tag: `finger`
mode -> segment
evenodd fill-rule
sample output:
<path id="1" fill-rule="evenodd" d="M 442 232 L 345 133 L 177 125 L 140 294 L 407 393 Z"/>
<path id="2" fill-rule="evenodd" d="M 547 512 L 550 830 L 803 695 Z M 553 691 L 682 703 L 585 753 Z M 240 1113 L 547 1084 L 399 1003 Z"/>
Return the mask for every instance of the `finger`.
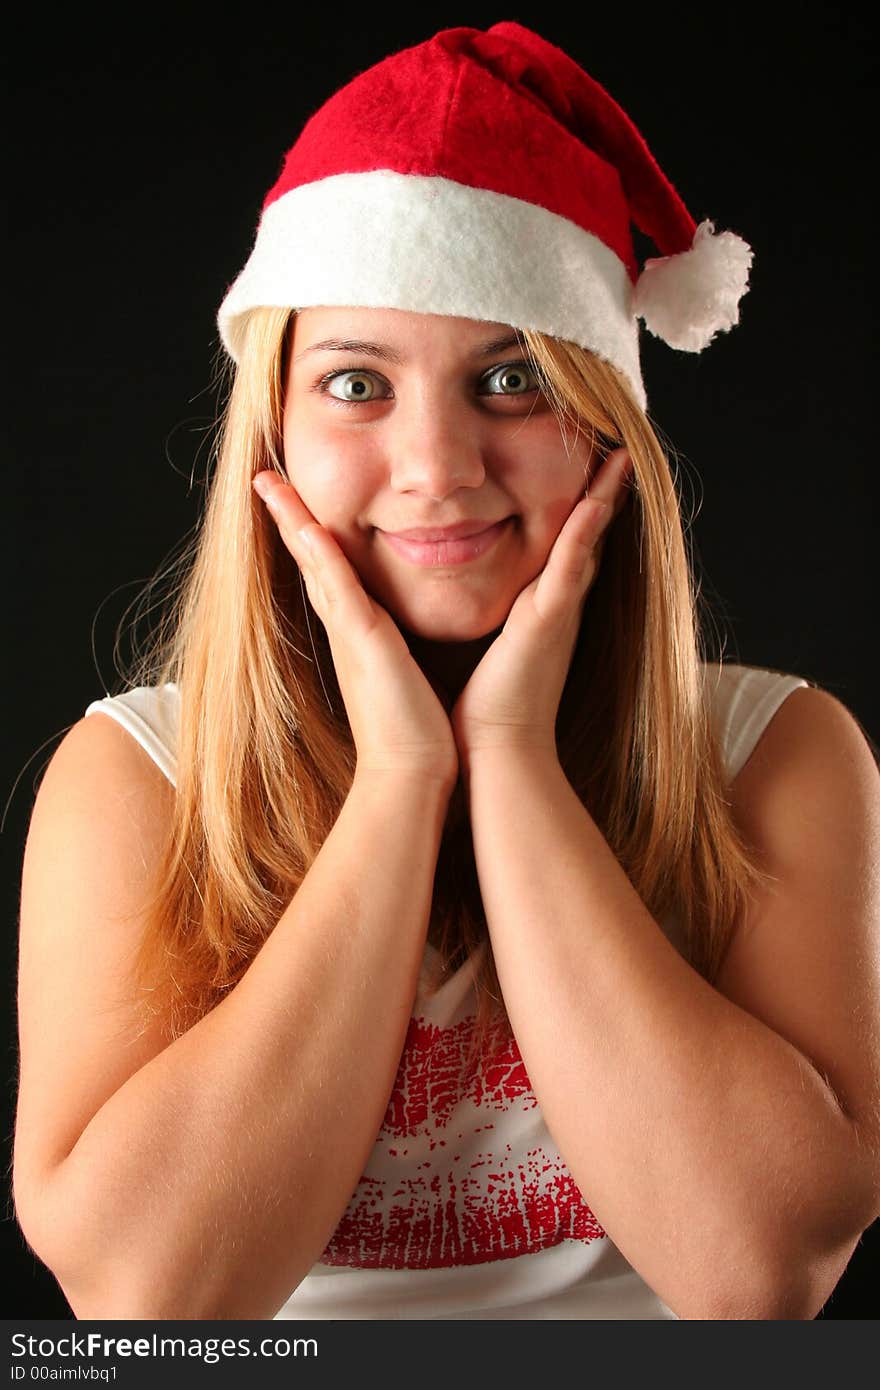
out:
<path id="1" fill-rule="evenodd" d="M 555 577 L 567 583 L 575 592 L 584 591 L 592 581 L 608 527 L 626 500 L 632 475 L 632 460 L 627 450 L 622 447 L 608 455 L 590 484 L 587 494 L 573 509 L 562 530 L 550 558 L 555 561 Z"/>
<path id="2" fill-rule="evenodd" d="M 316 520 L 299 495 L 295 488 L 274 470 L 264 470 L 254 476 L 251 483 L 254 489 L 266 504 L 272 515 L 277 518 L 284 515 L 289 530 L 298 530 Z"/>
<path id="3" fill-rule="evenodd" d="M 327 629 L 335 653 L 337 640 L 347 642 L 374 632 L 379 621 L 379 610 L 365 590 L 358 575 L 326 528 L 314 525 L 300 532 L 299 536 L 309 548 L 311 565 L 304 572 L 307 585 L 317 586 L 315 598 L 309 590 L 313 606 Z"/>
<path id="4" fill-rule="evenodd" d="M 314 563 L 314 550 L 306 527 L 319 525 L 313 515 L 302 501 L 295 489 L 272 469 L 256 474 L 252 481 L 253 490 L 259 495 L 276 524 L 282 540 L 300 570 L 305 581 L 307 593 L 315 611 L 320 613 L 324 602 L 324 594 L 317 575 Z"/>
<path id="5" fill-rule="evenodd" d="M 272 514 L 284 543 L 302 571 L 311 604 L 329 631 L 344 628 L 347 634 L 372 631 L 377 621 L 377 610 L 361 584 L 360 578 L 329 530 L 319 524 L 291 486 L 275 480 L 278 475 L 272 475 L 269 482 L 253 483 Z M 262 481 L 266 474 L 256 476 Z"/>
<path id="6" fill-rule="evenodd" d="M 631 458 L 626 448 L 622 447 L 612 451 L 605 459 L 588 485 L 586 496 L 613 505 L 615 512 L 619 511 L 626 499 L 633 470 Z"/>
<path id="7" fill-rule="evenodd" d="M 303 569 L 307 584 L 311 584 L 316 590 L 314 598 L 310 587 L 310 596 L 316 611 L 330 632 L 341 630 L 348 636 L 372 630 L 376 622 L 376 610 L 353 567 L 329 531 L 315 522 L 310 524 L 289 536 L 283 528 L 283 523 L 279 523 L 283 538 L 304 553 Z"/>
<path id="8" fill-rule="evenodd" d="M 251 485 L 261 498 L 274 520 L 285 544 L 299 566 L 306 574 L 314 570 L 315 551 L 310 541 L 310 528 L 322 529 L 314 516 L 303 502 L 295 488 L 287 482 L 274 470 L 267 470 L 255 475 Z"/>
<path id="9" fill-rule="evenodd" d="M 567 519 L 558 536 L 536 585 L 534 596 L 535 607 L 542 619 L 565 616 L 573 612 L 592 582 L 597 566 L 600 543 L 613 514 L 612 504 L 595 497 L 591 491 L 590 496 L 579 501 Z"/>

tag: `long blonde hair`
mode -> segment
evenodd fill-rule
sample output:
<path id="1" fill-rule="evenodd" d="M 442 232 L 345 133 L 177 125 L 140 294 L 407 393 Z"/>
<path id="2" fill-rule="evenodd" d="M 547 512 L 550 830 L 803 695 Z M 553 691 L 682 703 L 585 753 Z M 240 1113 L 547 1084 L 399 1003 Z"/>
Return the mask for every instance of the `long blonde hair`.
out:
<path id="1" fill-rule="evenodd" d="M 244 349 L 227 402 L 206 509 L 189 548 L 178 561 L 175 591 L 156 638 L 128 675 L 128 685 L 177 683 L 180 701 L 176 799 L 158 885 L 134 968 L 134 989 L 143 1017 L 162 1016 L 172 1040 L 205 1015 L 241 978 L 308 871 L 339 813 L 354 774 L 354 748 L 323 627 L 311 609 L 295 564 L 249 484 L 256 471 L 281 465 L 283 390 L 290 310 L 267 308 L 251 313 Z M 617 371 L 582 348 L 526 331 L 523 339 L 562 427 L 585 432 L 601 453 L 625 443 L 633 462 L 632 495 L 608 535 L 597 580 L 588 598 L 557 721 L 559 756 L 568 777 L 657 921 L 676 921 L 686 959 L 711 983 L 757 870 L 732 821 L 702 686 L 702 658 L 693 579 L 673 475 L 653 428 Z M 485 942 L 477 980 L 480 1028 L 504 1013 L 480 898 L 462 786 L 451 799 L 436 873 L 432 936 L 450 968 Z"/>

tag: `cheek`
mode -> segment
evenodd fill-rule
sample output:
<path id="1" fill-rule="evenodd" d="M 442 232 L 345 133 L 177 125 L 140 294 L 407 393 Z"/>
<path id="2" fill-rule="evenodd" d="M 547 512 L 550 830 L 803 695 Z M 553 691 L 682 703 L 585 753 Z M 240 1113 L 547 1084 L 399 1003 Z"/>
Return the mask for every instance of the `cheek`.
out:
<path id="1" fill-rule="evenodd" d="M 528 478 L 523 480 L 521 491 L 522 507 L 526 533 L 534 545 L 546 555 L 577 502 L 584 496 L 586 460 L 574 455 L 571 459 L 550 455 L 538 472 L 530 470 Z"/>
<path id="2" fill-rule="evenodd" d="M 292 429 L 286 429 L 284 439 L 285 469 L 289 480 L 313 515 L 322 524 L 342 533 L 351 528 L 370 495 L 369 471 L 362 458 L 349 457 L 349 451 L 329 441 L 312 438 Z"/>

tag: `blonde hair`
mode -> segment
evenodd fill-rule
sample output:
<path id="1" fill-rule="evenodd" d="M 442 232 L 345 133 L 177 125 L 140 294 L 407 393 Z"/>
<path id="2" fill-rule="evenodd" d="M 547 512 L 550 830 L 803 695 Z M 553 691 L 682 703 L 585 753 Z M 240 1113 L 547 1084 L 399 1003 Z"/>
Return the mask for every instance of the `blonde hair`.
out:
<path id="1" fill-rule="evenodd" d="M 133 971 L 141 1017 L 162 1016 L 173 1039 L 206 1014 L 241 978 L 307 873 L 345 801 L 354 772 L 355 753 L 323 627 L 310 607 L 296 566 L 249 484 L 256 471 L 280 466 L 284 374 L 290 310 L 266 308 L 250 314 L 247 337 L 226 407 L 215 470 L 202 522 L 178 565 L 176 592 L 153 644 L 130 675 L 128 684 L 178 683 L 180 695 L 177 794 L 158 886 Z M 587 602 L 557 721 L 559 756 L 568 777 L 656 920 L 677 922 L 686 959 L 711 983 L 757 870 L 733 823 L 702 689 L 702 664 L 694 587 L 674 480 L 657 436 L 619 373 L 584 349 L 529 331 L 522 337 L 564 429 L 585 432 L 601 453 L 625 443 L 633 461 L 632 495 L 608 534 L 597 579 Z M 480 1031 L 504 1014 L 482 908 L 464 797 L 460 784 L 451 799 L 435 879 L 433 938 L 450 968 L 486 943 L 477 979 Z"/>

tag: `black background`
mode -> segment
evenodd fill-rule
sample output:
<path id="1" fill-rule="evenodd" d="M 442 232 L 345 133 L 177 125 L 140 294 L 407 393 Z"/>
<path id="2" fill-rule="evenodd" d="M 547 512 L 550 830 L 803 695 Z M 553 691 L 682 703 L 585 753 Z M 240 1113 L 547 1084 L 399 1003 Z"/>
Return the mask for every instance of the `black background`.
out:
<path id="1" fill-rule="evenodd" d="M 71 10 L 18 21 L 7 51 L 7 176 L 5 485 L 3 494 L 7 732 L 0 771 L 6 972 L 8 1154 L 16 1095 L 15 980 L 19 874 L 35 782 L 63 731 L 105 690 L 117 689 L 113 639 L 127 606 L 194 524 L 201 504 L 210 426 L 215 410 L 216 308 L 249 252 L 262 199 L 305 118 L 338 86 L 394 49 L 421 41 L 439 28 L 517 19 L 567 50 L 629 111 L 694 215 L 739 232 L 756 250 L 740 326 L 700 356 L 676 353 L 648 337 L 642 354 L 652 417 L 680 455 L 685 497 L 697 506 L 692 532 L 707 597 L 736 659 L 803 674 L 841 697 L 874 738 L 880 737 L 880 701 L 874 675 L 876 508 L 874 406 L 874 35 L 871 18 L 823 5 L 724 8 L 656 7 L 453 6 L 393 21 L 381 6 L 129 10 L 118 26 Z M 58 1317 L 70 1312 L 54 1280 L 24 1247 L 9 1204 L 4 1234 L 17 1291 L 7 1316 Z M 823 1317 L 866 1318 L 877 1314 L 878 1224 L 865 1237 Z"/>

